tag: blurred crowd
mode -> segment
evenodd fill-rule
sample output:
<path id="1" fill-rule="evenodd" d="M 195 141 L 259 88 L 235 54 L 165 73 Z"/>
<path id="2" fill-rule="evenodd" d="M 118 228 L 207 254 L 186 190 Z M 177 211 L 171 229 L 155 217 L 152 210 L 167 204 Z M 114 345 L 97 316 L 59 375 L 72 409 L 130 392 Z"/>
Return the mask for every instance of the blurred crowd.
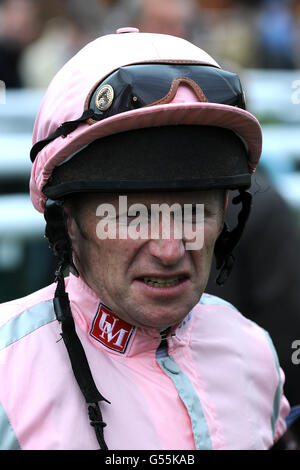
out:
<path id="1" fill-rule="evenodd" d="M 249 2 L 244 0 L 63 0 L 0 0 L 0 79 L 5 82 L 7 88 L 18 88 L 23 87 L 44 88 L 59 68 L 78 50 L 92 39 L 103 34 L 114 33 L 117 28 L 127 26 L 137 27 L 144 32 L 160 32 L 185 37 L 209 52 L 213 56 L 220 59 L 220 63 L 224 66 L 224 62 L 234 64 L 238 67 L 297 69 L 300 65 L 300 0 L 257 0 Z"/>

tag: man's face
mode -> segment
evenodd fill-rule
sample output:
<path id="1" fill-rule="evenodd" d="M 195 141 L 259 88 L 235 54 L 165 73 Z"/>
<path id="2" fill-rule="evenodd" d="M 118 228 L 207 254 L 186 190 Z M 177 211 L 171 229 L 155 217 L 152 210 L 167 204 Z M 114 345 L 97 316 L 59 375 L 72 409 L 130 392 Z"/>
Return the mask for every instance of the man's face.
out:
<path id="1" fill-rule="evenodd" d="M 148 226 L 148 237 L 133 238 L 129 236 L 120 239 L 120 233 L 129 227 L 138 227 L 133 225 L 138 219 L 132 216 L 124 219 L 124 206 L 120 207 L 119 197 L 111 194 L 85 195 L 80 202 L 78 211 L 66 209 L 69 233 L 73 248 L 74 263 L 81 277 L 106 305 L 110 307 L 119 317 L 136 326 L 160 329 L 179 323 L 199 300 L 206 286 L 210 271 L 215 242 L 223 226 L 224 198 L 224 191 L 193 191 L 189 192 L 131 194 L 127 196 L 127 207 L 138 207 L 131 205 L 141 203 L 148 209 L 148 218 L 142 222 Z M 182 218 L 182 224 L 188 224 L 182 230 L 182 237 L 178 236 L 178 220 L 171 213 L 169 231 L 166 237 L 161 216 L 157 219 L 161 230 L 157 238 L 150 229 L 151 218 L 155 212 L 151 209 L 164 202 L 169 207 L 175 204 L 180 205 L 183 214 L 184 208 L 204 204 L 204 218 L 195 214 L 189 215 L 186 219 Z M 116 236 L 105 239 L 99 237 L 99 224 L 109 220 L 100 209 L 104 204 L 111 204 L 115 210 Z M 185 228 L 196 233 L 203 231 L 204 241 L 197 249 L 187 249 L 188 243 Z M 140 224 L 139 229 L 146 229 Z"/>

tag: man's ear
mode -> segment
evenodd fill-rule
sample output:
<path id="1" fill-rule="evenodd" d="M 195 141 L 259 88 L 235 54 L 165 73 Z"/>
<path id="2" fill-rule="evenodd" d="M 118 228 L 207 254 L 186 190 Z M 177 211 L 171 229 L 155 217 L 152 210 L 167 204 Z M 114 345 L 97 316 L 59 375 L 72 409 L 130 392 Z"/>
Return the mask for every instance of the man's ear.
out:
<path id="1" fill-rule="evenodd" d="M 73 245 L 76 238 L 76 234 L 77 230 L 78 230 L 76 221 L 73 215 L 73 211 L 68 203 L 64 203 L 64 213 L 67 231 L 73 247 Z"/>
<path id="2" fill-rule="evenodd" d="M 65 203 L 63 208 L 64 212 L 65 224 L 71 244 L 72 250 L 72 264 L 69 269 L 77 278 L 79 276 L 79 272 L 77 267 L 77 263 L 78 255 L 77 256 L 78 248 L 78 237 L 79 231 L 77 223 L 75 218 L 73 214 L 73 210 L 69 203 Z"/>
<path id="3" fill-rule="evenodd" d="M 228 205 L 229 191 L 227 191 L 226 190 L 225 195 L 224 210 L 226 210 Z"/>
<path id="4" fill-rule="evenodd" d="M 224 189 L 224 208 L 222 210 L 222 220 L 220 224 L 218 235 L 220 235 L 223 230 L 225 226 L 225 213 L 228 206 L 229 195 L 229 191 L 225 191 Z"/>

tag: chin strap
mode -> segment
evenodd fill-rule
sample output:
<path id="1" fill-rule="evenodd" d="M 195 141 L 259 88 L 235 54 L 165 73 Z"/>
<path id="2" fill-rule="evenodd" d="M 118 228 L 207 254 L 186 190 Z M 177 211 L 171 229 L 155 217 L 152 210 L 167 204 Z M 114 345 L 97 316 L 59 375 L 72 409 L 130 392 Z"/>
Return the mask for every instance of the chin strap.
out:
<path id="1" fill-rule="evenodd" d="M 241 238 L 243 232 L 251 210 L 252 195 L 247 191 L 243 190 L 239 190 L 240 194 L 233 198 L 232 202 L 235 204 L 242 203 L 242 208 L 238 215 L 238 224 L 231 232 L 225 222 L 223 229 L 216 242 L 215 246 L 216 268 L 221 270 L 216 280 L 216 283 L 221 286 L 225 283 L 229 276 L 233 267 L 235 259 L 232 253 L 233 250 Z"/>
<path id="2" fill-rule="evenodd" d="M 63 208 L 62 204 L 55 201 L 48 200 L 45 207 L 45 218 L 47 223 L 46 232 L 51 247 L 59 258 L 58 267 L 55 274 L 55 279 L 57 285 L 53 302 L 55 312 L 57 320 L 61 323 L 62 331 L 61 335 L 67 350 L 74 375 L 87 404 L 90 423 L 94 428 L 99 445 L 101 450 L 108 450 L 104 437 L 104 428 L 107 424 L 103 422 L 102 414 L 99 405 L 100 400 L 110 404 L 108 400 L 104 398 L 98 390 L 93 379 L 89 365 L 82 345 L 76 333 L 75 325 L 70 306 L 69 297 L 65 290 L 64 271 L 69 265 L 71 261 L 71 243 L 66 229 L 63 212 Z"/>

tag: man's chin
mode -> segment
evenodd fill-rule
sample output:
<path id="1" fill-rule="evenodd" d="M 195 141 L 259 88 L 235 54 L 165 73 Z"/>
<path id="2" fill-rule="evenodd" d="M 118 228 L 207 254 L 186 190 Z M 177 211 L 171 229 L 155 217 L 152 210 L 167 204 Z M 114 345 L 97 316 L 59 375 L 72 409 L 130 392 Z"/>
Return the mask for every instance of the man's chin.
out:
<path id="1" fill-rule="evenodd" d="M 152 310 L 145 311 L 141 312 L 142 311 L 137 312 L 136 315 L 132 315 L 132 311 L 131 310 L 130 322 L 138 327 L 159 330 L 178 325 L 183 321 L 190 311 L 192 309 L 185 306 L 178 310 L 169 309 L 156 307 Z"/>

